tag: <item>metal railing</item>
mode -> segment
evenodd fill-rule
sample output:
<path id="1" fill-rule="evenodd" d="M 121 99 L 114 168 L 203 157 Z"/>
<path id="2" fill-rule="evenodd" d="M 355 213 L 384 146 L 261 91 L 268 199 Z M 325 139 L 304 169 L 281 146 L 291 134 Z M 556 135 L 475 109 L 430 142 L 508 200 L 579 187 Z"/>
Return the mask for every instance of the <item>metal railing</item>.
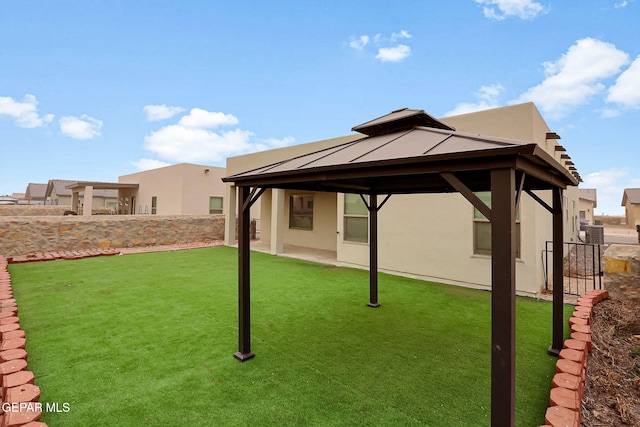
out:
<path id="1" fill-rule="evenodd" d="M 595 289 L 602 289 L 603 267 L 603 262 L 602 257 L 604 252 L 601 244 L 565 242 L 563 244 L 564 253 L 563 262 L 563 269 L 564 293 L 571 295 L 579 295 Z M 551 261 L 553 250 L 553 241 L 546 241 L 545 248 L 542 253 L 545 285 L 545 290 L 550 291 L 553 285 L 551 279 L 550 270 L 552 270 Z"/>

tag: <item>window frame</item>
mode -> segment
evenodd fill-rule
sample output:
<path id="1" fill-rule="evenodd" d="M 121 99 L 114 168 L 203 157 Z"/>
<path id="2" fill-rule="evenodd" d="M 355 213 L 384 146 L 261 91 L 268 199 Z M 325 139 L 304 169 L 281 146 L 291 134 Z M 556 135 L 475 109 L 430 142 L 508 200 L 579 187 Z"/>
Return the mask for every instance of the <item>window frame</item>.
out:
<path id="1" fill-rule="evenodd" d="M 289 229 L 305 231 L 313 231 L 314 215 L 315 207 L 313 194 L 305 193 L 307 194 L 290 194 L 289 199 Z M 299 213 L 293 212 L 296 207 L 295 199 L 300 197 L 302 205 L 299 209 Z M 308 227 L 305 224 L 307 218 L 310 218 Z M 309 209 L 309 202 L 311 203 L 311 207 Z M 310 216 L 306 213 L 311 212 Z"/>
<path id="2" fill-rule="evenodd" d="M 223 196 L 210 196 L 209 199 L 209 214 L 223 214 L 224 204 L 224 200 Z M 220 201 L 220 208 L 218 208 L 212 209 L 212 205 L 211 202 L 215 199 L 219 199 Z M 212 212 L 215 210 L 217 212 Z"/>
<path id="3" fill-rule="evenodd" d="M 472 235 L 473 239 L 472 248 L 473 255 L 487 256 L 491 256 L 492 252 L 491 245 L 491 238 L 489 233 L 489 245 L 490 249 L 478 249 L 478 237 L 477 224 L 489 224 L 489 231 L 492 223 L 474 206 L 472 206 L 473 212 L 473 216 Z M 520 208 L 518 205 L 518 210 L 516 213 L 516 222 L 515 226 L 516 240 L 516 258 L 521 260 L 521 229 Z M 485 192 L 476 192 L 475 194 L 491 209 L 491 194 L 490 190 Z M 485 196 L 489 196 L 488 200 Z"/>
<path id="4" fill-rule="evenodd" d="M 343 242 L 368 244 L 370 239 L 369 232 L 369 212 L 364 202 L 362 202 L 361 194 L 348 193 L 344 193 L 343 209 Z M 349 220 L 355 220 L 353 219 L 360 220 L 364 219 L 366 222 L 366 236 L 363 238 L 349 238 L 348 225 Z M 351 197 L 357 198 L 366 211 L 366 215 L 363 211 L 357 212 L 349 212 L 348 205 L 348 199 Z M 367 202 L 368 204 L 368 196 L 363 196 Z"/>

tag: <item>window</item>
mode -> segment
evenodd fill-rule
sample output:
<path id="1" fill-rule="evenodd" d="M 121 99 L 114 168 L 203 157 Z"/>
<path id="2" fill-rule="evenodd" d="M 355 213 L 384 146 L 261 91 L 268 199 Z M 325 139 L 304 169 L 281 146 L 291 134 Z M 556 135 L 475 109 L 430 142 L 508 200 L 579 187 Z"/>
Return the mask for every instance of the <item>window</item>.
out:
<path id="1" fill-rule="evenodd" d="M 491 255 L 491 224 L 481 212 L 474 207 L 473 228 L 474 239 L 473 248 L 473 254 Z M 516 257 L 520 259 L 520 213 L 516 212 Z M 476 194 L 487 206 L 491 207 L 491 192 L 477 192 Z"/>
<path id="2" fill-rule="evenodd" d="M 345 194 L 344 201 L 344 241 L 368 243 L 368 210 L 365 204 L 359 194 Z"/>
<path id="3" fill-rule="evenodd" d="M 290 195 L 289 227 L 290 229 L 309 230 L 313 230 L 313 196 L 309 195 Z"/>
<path id="4" fill-rule="evenodd" d="M 210 214 L 222 214 L 223 212 L 223 198 L 221 197 L 210 197 L 210 204 L 209 208 Z"/>
<path id="5" fill-rule="evenodd" d="M 151 214 L 156 214 L 157 212 L 157 196 L 152 196 L 151 209 Z"/>

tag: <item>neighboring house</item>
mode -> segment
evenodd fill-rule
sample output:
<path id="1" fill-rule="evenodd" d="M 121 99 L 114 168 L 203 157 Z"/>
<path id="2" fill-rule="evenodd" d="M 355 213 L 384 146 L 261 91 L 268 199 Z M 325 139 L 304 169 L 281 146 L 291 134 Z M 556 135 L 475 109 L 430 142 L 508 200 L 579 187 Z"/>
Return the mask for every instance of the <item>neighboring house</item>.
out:
<path id="1" fill-rule="evenodd" d="M 220 167 L 182 163 L 127 175 L 119 176 L 118 183 L 138 184 L 138 189 L 120 190 L 120 206 L 124 213 L 171 215 L 186 215 L 223 214 L 225 186 L 220 179 L 226 175 L 225 169 Z"/>
<path id="2" fill-rule="evenodd" d="M 26 190 L 23 198 L 27 204 L 44 204 L 46 198 L 45 197 L 47 189 L 47 184 L 33 183 L 29 183 Z"/>
<path id="3" fill-rule="evenodd" d="M 73 192 L 70 187 L 82 181 L 53 179 L 55 180 L 49 180 L 45 192 L 45 204 L 56 205 L 63 205 L 70 206 L 72 211 L 81 212 L 84 204 L 84 191 L 80 192 L 77 202 L 73 203 Z M 100 208 L 107 208 L 115 211 L 118 203 L 118 189 L 97 189 L 93 191 L 92 204 L 93 209 Z"/>
<path id="4" fill-rule="evenodd" d="M 636 225 L 640 224 L 640 188 L 629 188 L 624 190 L 622 201 L 621 205 L 625 207 L 625 211 L 626 221 L 627 225 L 632 227 Z"/>
<path id="5" fill-rule="evenodd" d="M 379 271 L 476 288 L 491 289 L 490 223 L 459 193 L 445 194 L 427 194 L 393 195 L 378 213 Z M 298 247 L 321 250 L 334 254 L 337 265 L 368 267 L 368 212 L 359 196 L 351 194 L 267 189 L 256 204 L 260 206 L 261 233 L 260 244 L 274 254 L 287 253 L 293 255 Z M 559 136 L 551 132 L 533 102 L 439 119 L 445 124 L 461 132 L 536 143 L 563 166 L 579 177 L 564 148 L 557 143 Z M 517 224 L 517 290 L 519 294 L 534 296 L 540 291 L 544 283 L 541 253 L 552 236 L 551 214 L 528 195 L 524 195 L 520 203 Z M 361 133 L 337 138 L 234 157 L 227 159 L 227 174 L 232 175 L 363 138 Z M 563 194 L 565 241 L 578 241 L 578 187 L 569 187 Z M 236 204 L 235 188 L 228 186 L 226 195 L 229 201 L 225 210 L 226 218 L 235 218 Z M 228 221 L 225 233 L 226 244 L 233 245 L 235 240 L 234 221 Z M 551 206 L 551 191 L 541 191 L 536 195 Z M 485 202 L 490 203 L 490 193 L 477 193 Z"/>
<path id="6" fill-rule="evenodd" d="M 586 225 L 594 225 L 594 220 L 595 209 L 597 206 L 597 198 L 596 189 L 584 189 L 580 188 L 579 191 L 579 214 L 580 222 L 581 226 Z"/>

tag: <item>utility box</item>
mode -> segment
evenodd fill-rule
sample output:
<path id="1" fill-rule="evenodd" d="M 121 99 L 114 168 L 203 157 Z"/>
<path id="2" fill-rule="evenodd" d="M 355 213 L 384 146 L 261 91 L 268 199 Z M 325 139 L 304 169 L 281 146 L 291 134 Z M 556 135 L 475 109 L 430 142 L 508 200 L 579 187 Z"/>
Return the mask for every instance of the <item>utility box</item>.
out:
<path id="1" fill-rule="evenodd" d="M 585 226 L 586 239 L 586 243 L 595 244 L 604 244 L 604 226 L 600 225 Z"/>

